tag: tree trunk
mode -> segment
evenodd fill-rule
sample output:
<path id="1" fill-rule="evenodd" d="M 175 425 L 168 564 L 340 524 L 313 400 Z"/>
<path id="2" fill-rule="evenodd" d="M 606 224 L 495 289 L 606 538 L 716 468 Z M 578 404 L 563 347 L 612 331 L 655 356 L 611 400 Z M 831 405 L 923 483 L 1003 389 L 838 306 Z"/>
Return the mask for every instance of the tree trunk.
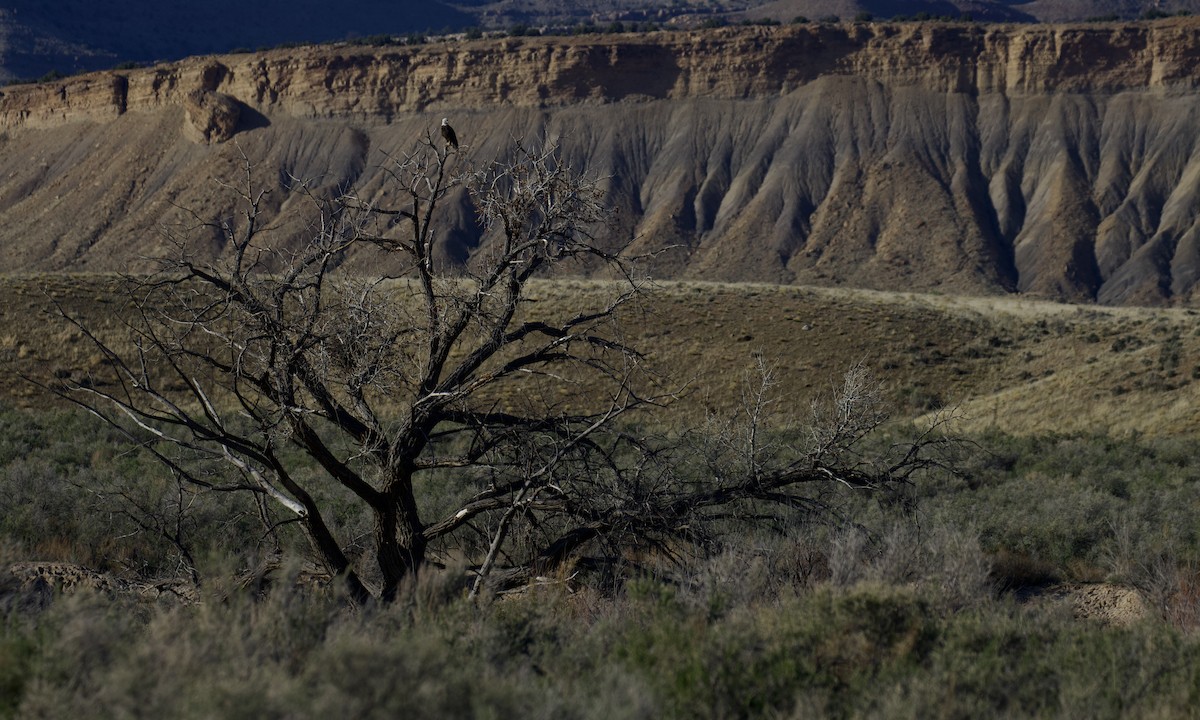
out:
<path id="1" fill-rule="evenodd" d="M 426 542 L 414 502 L 409 492 L 408 502 L 395 502 L 376 512 L 375 540 L 377 561 L 383 580 L 381 599 L 386 602 L 393 601 L 402 582 L 409 577 L 417 574 L 425 560 Z"/>
<path id="2" fill-rule="evenodd" d="M 303 520 L 306 532 L 315 551 L 334 575 L 343 582 L 347 591 L 355 603 L 360 605 L 369 601 L 372 595 L 354 570 L 318 513 L 311 513 Z"/>

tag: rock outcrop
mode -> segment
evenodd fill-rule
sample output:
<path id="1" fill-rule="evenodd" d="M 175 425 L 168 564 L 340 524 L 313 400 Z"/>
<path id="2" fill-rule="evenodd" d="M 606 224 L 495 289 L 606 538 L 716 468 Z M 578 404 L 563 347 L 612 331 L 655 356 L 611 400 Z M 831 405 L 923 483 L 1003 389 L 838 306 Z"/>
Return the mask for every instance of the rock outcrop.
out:
<path id="1" fill-rule="evenodd" d="M 230 201 L 214 193 L 212 177 L 230 177 L 243 151 L 272 177 L 303 177 L 382 198 L 384 151 L 402 150 L 451 115 L 469 160 L 488 160 L 502 154 L 515 137 L 554 139 L 570 161 L 604 179 L 620 217 L 615 231 L 640 250 L 674 246 L 655 261 L 657 274 L 731 280 L 747 279 L 976 292 L 1020 291 L 1042 296 L 1113 303 L 1193 303 L 1200 275 L 1200 20 L 1123 25 L 1015 26 L 880 24 L 729 29 L 705 32 L 450 42 L 403 48 L 324 47 L 200 59 L 150 69 L 87 75 L 46 85 L 6 88 L 0 98 L 0 164 L 0 268 L 8 270 L 136 268 L 136 258 L 156 252 L 160 226 L 179 205 L 203 213 L 221 213 Z M 454 263 L 469 255 L 479 234 L 465 211 L 452 213 L 442 260 Z M 291 212 L 284 191 L 271 211 Z M 221 143 L 237 131 L 237 149 Z"/>
<path id="2" fill-rule="evenodd" d="M 203 89 L 190 92 L 185 98 L 186 119 L 185 134 L 197 142 L 212 143 L 223 142 L 232 138 L 237 129 L 241 113 L 238 101 L 227 95 Z"/>

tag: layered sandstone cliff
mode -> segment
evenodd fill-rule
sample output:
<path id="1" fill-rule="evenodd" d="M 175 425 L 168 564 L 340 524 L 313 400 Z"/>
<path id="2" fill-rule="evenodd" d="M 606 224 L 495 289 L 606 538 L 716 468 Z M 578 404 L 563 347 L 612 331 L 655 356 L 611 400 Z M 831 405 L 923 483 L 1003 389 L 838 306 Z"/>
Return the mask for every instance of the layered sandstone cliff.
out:
<path id="1" fill-rule="evenodd" d="M 272 177 L 316 177 L 323 185 L 383 194 L 382 152 L 403 150 L 445 116 L 452 116 L 471 160 L 486 160 L 503 153 L 514 137 L 552 137 L 573 163 L 605 178 L 621 217 L 616 229 L 642 249 L 675 246 L 657 260 L 657 273 L 723 279 L 761 279 L 990 292 L 1016 289 L 1054 297 L 1112 302 L 1191 302 L 1200 279 L 1200 90 L 1200 22 L 1180 20 L 1153 24 L 1065 26 L 863 25 L 731 29 L 707 32 L 456 42 L 382 50 L 330 47 L 204 58 L 151 69 L 93 74 L 46 85 L 6 88 L 1 97 L 0 264 L 4 270 L 121 267 L 152 251 L 175 207 L 217 214 L 228 205 L 213 189 L 213 177 L 229 177 L 244 152 Z M 479 240 L 468 210 L 459 207 L 449 218 L 443 259 L 460 263 Z M 291 199 L 282 191 L 273 210 L 287 213 Z"/>
<path id="2" fill-rule="evenodd" d="M 822 76 L 846 76 L 949 93 L 1025 95 L 1049 92 L 1111 92 L 1125 90 L 1193 90 L 1200 79 L 1200 22 L 1178 20 L 1160 23 L 1075 25 L 870 24 L 740 28 L 701 32 L 461 41 L 391 49 L 330 46 L 215 57 L 153 68 L 86 75 L 40 86 L 16 86 L 0 93 L 0 127 L 38 127 L 183 104 L 187 93 L 199 89 L 223 92 L 264 113 L 282 112 L 294 117 L 388 121 L 401 114 L 429 110 L 486 109 L 497 106 L 546 107 L 630 99 L 754 98 L 785 94 Z"/>

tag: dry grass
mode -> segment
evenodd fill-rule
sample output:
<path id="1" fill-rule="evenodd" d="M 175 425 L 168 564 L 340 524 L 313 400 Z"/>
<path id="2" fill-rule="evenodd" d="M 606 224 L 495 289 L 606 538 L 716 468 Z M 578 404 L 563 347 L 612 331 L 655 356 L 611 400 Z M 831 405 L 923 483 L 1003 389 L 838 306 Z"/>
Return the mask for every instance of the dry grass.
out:
<path id="1" fill-rule="evenodd" d="M 825 392 L 847 367 L 861 360 L 883 380 L 900 417 L 916 417 L 943 406 L 957 407 L 969 432 L 994 429 L 1015 433 L 1098 431 L 1111 433 L 1184 434 L 1200 431 L 1200 416 L 1194 410 L 1200 397 L 1200 349 L 1195 310 L 1078 306 L 1004 297 L 967 297 L 771 285 L 664 282 L 655 284 L 641 302 L 625 310 L 619 330 L 627 342 L 646 353 L 647 365 L 675 385 L 689 388 L 679 403 L 687 413 L 738 403 L 744 375 L 759 353 L 774 367 L 784 396 L 802 415 L 814 397 Z M 49 274 L 0 277 L 0 397 L 28 407 L 49 402 L 45 394 L 21 378 L 22 374 L 46 382 L 102 369 L 102 358 L 83 335 L 55 316 L 53 301 L 103 331 L 118 329 L 124 305 L 115 276 Z M 609 282 L 569 280 L 532 283 L 528 306 L 530 315 L 560 315 L 598 306 L 614 293 Z"/>

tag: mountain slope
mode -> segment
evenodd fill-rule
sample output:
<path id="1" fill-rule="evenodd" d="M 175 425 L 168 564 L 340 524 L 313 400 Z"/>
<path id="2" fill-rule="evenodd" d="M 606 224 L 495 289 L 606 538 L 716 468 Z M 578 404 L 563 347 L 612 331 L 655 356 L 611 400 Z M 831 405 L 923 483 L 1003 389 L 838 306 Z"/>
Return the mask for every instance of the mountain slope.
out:
<path id="1" fill-rule="evenodd" d="M 71 73 L 115 67 L 119 64 L 177 60 L 183 57 L 290 43 L 341 40 L 383 33 L 401 35 L 408 32 L 466 27 L 473 18 L 440 2 L 397 2 L 393 0 L 356 0 L 350 9 L 344 4 L 304 0 L 258 0 L 254 2 L 211 0 L 201 3 L 162 2 L 158 0 L 127 0 L 99 3 L 88 0 L 57 0 L 51 4 L 37 0 L 8 0 L 0 10 L 0 81 L 39 77 L 48 72 Z"/>
<path id="2" fill-rule="evenodd" d="M 605 180 L 618 210 L 614 242 L 632 238 L 635 250 L 663 250 L 651 266 L 659 276 L 855 285 L 885 289 L 921 288 L 980 293 L 1020 291 L 1039 296 L 1110 303 L 1193 303 L 1200 274 L 1200 110 L 1200 23 L 1190 20 L 1128 26 L 873 25 L 747 29 L 634 36 L 464 42 L 385 50 L 322 48 L 201 59 L 149 70 L 99 74 L 48 85 L 7 90 L 0 99 L 0 164 L 0 268 L 7 270 L 146 268 L 140 257 L 162 252 L 160 225 L 181 219 L 180 206 L 208 219 L 228 211 L 229 199 L 213 181 L 235 177 L 243 153 L 256 162 L 266 182 L 276 186 L 272 209 L 297 222 L 280 230 L 279 243 L 299 227 L 301 202 L 279 180 L 290 174 L 385 202 L 384 151 L 402 151 L 450 115 L 465 145 L 464 160 L 486 161 L 502 155 L 515 137 L 558 139 L 568 161 Z M 184 108 L 197 91 L 232 98 L 243 111 L 232 142 L 207 144 Z M 464 206 L 443 235 L 442 261 L 462 262 L 482 241 Z"/>

